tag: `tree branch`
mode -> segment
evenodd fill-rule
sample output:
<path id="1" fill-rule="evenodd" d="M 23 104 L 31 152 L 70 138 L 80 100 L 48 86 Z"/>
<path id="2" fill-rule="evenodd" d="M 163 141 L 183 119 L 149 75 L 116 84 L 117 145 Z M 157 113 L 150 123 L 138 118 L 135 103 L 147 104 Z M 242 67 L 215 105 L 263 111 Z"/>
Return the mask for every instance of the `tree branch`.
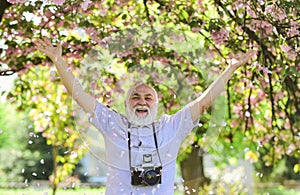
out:
<path id="1" fill-rule="evenodd" d="M 149 22 L 151 22 L 152 21 L 150 17 L 149 9 L 147 5 L 147 0 L 143 0 L 143 2 L 146 12 L 147 17 Z"/>
<path id="2" fill-rule="evenodd" d="M 230 89 L 230 79 L 227 84 L 226 92 L 227 94 L 227 100 L 228 114 L 228 118 L 231 119 L 232 118 L 231 111 L 231 106 L 230 102 L 231 100 L 230 91 L 229 87 Z"/>
<path id="3" fill-rule="evenodd" d="M 215 3 L 222 8 L 224 12 L 240 26 L 241 26 L 243 30 L 247 33 L 250 38 L 258 43 L 261 47 L 263 51 L 265 51 L 266 56 L 269 56 L 270 59 L 275 59 L 275 56 L 269 51 L 268 50 L 268 46 L 266 46 L 254 32 L 247 27 L 246 28 L 245 22 L 241 21 L 240 17 L 232 15 L 232 14 L 224 5 L 220 0 L 215 0 Z"/>
<path id="4" fill-rule="evenodd" d="M 293 135 L 293 141 L 295 141 L 295 138 L 296 134 L 293 129 L 295 128 L 293 128 L 294 126 L 294 121 L 292 117 L 291 118 L 289 111 L 288 113 L 288 108 L 290 104 L 290 98 L 291 97 L 287 96 L 288 99 L 285 105 L 284 111 L 285 111 L 286 116 L 288 119 L 290 127 L 291 134 Z"/>
<path id="5" fill-rule="evenodd" d="M 0 0 L 0 23 L 2 20 L 2 18 L 5 11 L 5 9 L 9 8 L 9 7 L 13 5 L 5 0 Z"/>
<path id="6" fill-rule="evenodd" d="M 247 110 L 245 111 L 249 111 L 247 112 L 251 113 L 250 116 L 250 118 L 253 125 L 253 119 L 251 111 L 251 99 L 250 101 L 253 89 L 251 87 L 250 89 L 247 102 L 248 102 L 247 106 Z M 245 131 L 247 131 L 248 127 L 249 117 L 246 117 L 245 127 Z M 251 79 L 251 81 L 249 82 L 253 83 L 255 76 L 255 75 L 253 72 Z"/>
<path id="7" fill-rule="evenodd" d="M 275 121 L 276 124 L 275 106 L 273 94 L 274 90 L 273 92 L 272 78 L 271 73 L 267 73 L 269 82 L 270 92 L 269 92 L 271 104 L 271 115 L 272 113 L 271 118 L 272 122 L 271 127 L 273 132 L 274 128 L 273 122 Z"/>

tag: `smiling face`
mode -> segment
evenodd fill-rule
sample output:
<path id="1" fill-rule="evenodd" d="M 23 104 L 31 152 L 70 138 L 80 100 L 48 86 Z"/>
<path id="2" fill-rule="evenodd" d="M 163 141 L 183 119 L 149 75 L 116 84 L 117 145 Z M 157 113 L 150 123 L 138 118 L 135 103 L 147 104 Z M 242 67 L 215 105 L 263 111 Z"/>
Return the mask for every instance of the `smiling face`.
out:
<path id="1" fill-rule="evenodd" d="M 137 85 L 129 90 L 126 100 L 126 112 L 128 120 L 133 124 L 140 126 L 143 125 L 147 125 L 151 123 L 155 120 L 156 117 L 158 104 L 157 99 L 157 95 L 154 89 L 147 85 L 143 83 L 138 85 Z"/>

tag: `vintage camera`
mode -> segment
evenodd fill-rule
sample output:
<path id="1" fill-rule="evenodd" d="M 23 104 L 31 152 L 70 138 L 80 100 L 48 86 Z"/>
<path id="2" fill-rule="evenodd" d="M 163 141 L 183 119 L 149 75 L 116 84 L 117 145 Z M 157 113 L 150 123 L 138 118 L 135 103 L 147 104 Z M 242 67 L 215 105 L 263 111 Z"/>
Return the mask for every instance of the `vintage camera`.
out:
<path id="1" fill-rule="evenodd" d="M 139 185 L 153 186 L 157 184 L 161 184 L 161 178 L 162 170 L 162 166 L 154 166 L 152 163 L 152 155 L 150 154 L 146 154 L 144 155 L 143 156 L 143 164 L 140 166 L 135 167 L 131 167 L 131 184 L 136 186 Z"/>

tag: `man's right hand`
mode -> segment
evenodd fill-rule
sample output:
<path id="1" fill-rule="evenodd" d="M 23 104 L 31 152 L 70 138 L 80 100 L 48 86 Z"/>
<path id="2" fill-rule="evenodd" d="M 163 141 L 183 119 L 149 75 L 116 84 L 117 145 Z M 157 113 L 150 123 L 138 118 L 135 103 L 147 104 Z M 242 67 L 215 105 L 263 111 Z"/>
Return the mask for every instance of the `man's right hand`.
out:
<path id="1" fill-rule="evenodd" d="M 37 39 L 35 42 L 36 48 L 45 53 L 52 61 L 56 67 L 63 84 L 66 88 L 68 92 L 83 109 L 86 113 L 89 113 L 92 117 L 97 103 L 95 98 L 84 91 L 82 87 L 76 79 L 73 74 L 72 71 L 68 71 L 68 67 L 65 61 L 63 60 L 62 55 L 62 49 L 61 44 L 56 45 L 58 46 L 53 46 L 49 38 L 44 37 L 40 39 Z"/>
<path id="2" fill-rule="evenodd" d="M 49 38 L 45 37 L 38 39 L 35 42 L 35 44 L 37 48 L 38 49 L 46 54 L 53 62 L 57 61 L 58 58 L 62 56 L 62 49 L 61 44 L 58 44 L 55 48 L 51 42 Z"/>

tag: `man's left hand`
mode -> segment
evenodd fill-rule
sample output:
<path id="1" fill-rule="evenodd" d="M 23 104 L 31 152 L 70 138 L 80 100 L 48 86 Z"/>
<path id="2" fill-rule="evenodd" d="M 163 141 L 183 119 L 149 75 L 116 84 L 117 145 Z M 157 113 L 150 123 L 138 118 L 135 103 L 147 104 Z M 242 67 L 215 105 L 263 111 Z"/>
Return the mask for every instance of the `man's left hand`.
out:
<path id="1" fill-rule="evenodd" d="M 236 55 L 233 59 L 229 60 L 229 64 L 232 68 L 236 69 L 245 64 L 252 58 L 257 55 L 257 51 L 253 50 L 249 50 L 247 53 L 239 55 Z"/>

